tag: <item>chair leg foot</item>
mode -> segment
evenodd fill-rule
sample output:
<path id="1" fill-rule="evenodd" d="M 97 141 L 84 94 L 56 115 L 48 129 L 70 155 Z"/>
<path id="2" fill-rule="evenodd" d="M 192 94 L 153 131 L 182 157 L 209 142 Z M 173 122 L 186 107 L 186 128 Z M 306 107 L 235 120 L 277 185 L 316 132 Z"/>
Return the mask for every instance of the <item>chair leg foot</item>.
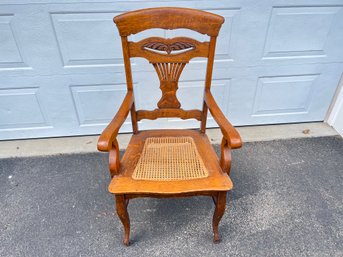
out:
<path id="1" fill-rule="evenodd" d="M 225 211 L 226 205 L 226 198 L 227 192 L 223 191 L 225 192 L 218 192 L 217 196 L 215 198 L 215 210 L 214 212 L 212 226 L 213 224 L 214 243 L 218 243 L 221 241 L 218 229 L 219 223 Z"/>
<path id="2" fill-rule="evenodd" d="M 127 211 L 127 203 L 125 199 L 124 195 L 117 195 L 115 196 L 116 200 L 116 208 L 117 214 L 121 221 L 124 227 L 124 235 L 123 244 L 127 246 L 129 246 L 130 242 L 129 243 L 130 229 L 130 224 L 129 215 Z"/>

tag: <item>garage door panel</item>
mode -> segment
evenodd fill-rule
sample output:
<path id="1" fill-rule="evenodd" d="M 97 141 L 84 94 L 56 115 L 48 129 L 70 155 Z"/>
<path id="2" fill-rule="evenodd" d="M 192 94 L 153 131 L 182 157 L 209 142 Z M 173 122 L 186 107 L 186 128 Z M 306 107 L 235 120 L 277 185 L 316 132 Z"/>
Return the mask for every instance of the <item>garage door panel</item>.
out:
<path id="1" fill-rule="evenodd" d="M 79 67 L 84 65 L 88 67 L 93 65 L 104 66 L 110 64 L 113 66 L 116 64 L 123 64 L 121 46 L 119 35 L 114 29 L 112 23 L 113 16 L 118 15 L 118 13 L 52 13 L 51 15 L 53 23 L 53 27 L 56 37 L 62 61 L 64 67 Z M 98 37 L 99 33 L 103 35 L 102 37 Z"/>
<path id="2" fill-rule="evenodd" d="M 112 20 L 113 16 L 134 9 L 163 6 L 175 6 L 195 8 L 216 13 L 226 18 L 218 38 L 213 75 L 213 94 L 226 116 L 236 125 L 245 125 L 296 122 L 323 120 L 329 107 L 343 69 L 343 3 L 339 0 L 329 0 L 323 4 L 320 0 L 261 1 L 257 4 L 251 1 L 170 1 L 166 2 L 152 1 L 116 1 L 104 0 L 99 3 L 83 2 L 79 0 L 43 0 L 35 1 L 21 0 L 11 1 L 4 0 L 0 4 L 0 139 L 93 134 L 99 134 L 116 112 L 125 94 L 125 76 L 119 35 Z M 132 64 L 137 109 L 154 109 L 161 95 L 158 78 L 151 64 L 144 59 L 134 58 Z M 180 78 L 178 94 L 184 108 L 200 108 L 201 104 L 206 67 L 205 58 L 196 58 L 187 65 Z M 200 123 L 192 120 L 164 119 L 157 121 L 139 121 L 141 129 L 198 127 Z M 186 30 L 165 31 L 159 30 L 150 30 L 130 37 L 134 42 L 148 36 L 194 36 L 202 41 L 209 38 Z M 120 132 L 131 132 L 130 117 Z M 208 126 L 217 126 L 209 115 Z"/>
<path id="3" fill-rule="evenodd" d="M 0 44 L 0 74 L 6 76 L 30 76 L 53 75 L 58 71 L 58 66 L 56 63 L 60 64 L 60 61 L 55 53 L 56 48 L 54 44 L 54 38 L 49 14 L 46 6 L 27 5 L 24 7 L 20 5 L 0 5 L 0 17 L 11 17 L 8 22 L 4 22 L 3 26 L 0 25 L 0 37 L 7 37 L 3 40 L 8 41 L 12 50 L 8 52 L 1 48 L 5 45 Z M 4 60 L 11 65 L 1 65 L 1 57 L 6 58 L 8 54 L 12 54 L 16 51 L 17 58 L 21 60 L 13 60 L 13 56 L 8 61 Z M 8 69 L 4 67 L 9 66 Z"/>
<path id="4" fill-rule="evenodd" d="M 22 128 L 29 129 L 31 128 L 48 126 L 48 123 L 46 119 L 43 110 L 45 109 L 41 105 L 39 98 L 41 97 L 39 93 L 39 87 L 25 87 L 23 88 L 8 88 L 0 89 L 0 118 L 1 122 L 0 126 L 0 130 L 5 129 L 13 129 L 13 130 Z"/>
<path id="5" fill-rule="evenodd" d="M 240 9 L 236 9 L 220 10 L 210 10 L 215 13 L 224 17 L 225 18 L 225 22 L 222 26 L 220 33 L 217 40 L 217 44 L 216 59 L 221 60 L 234 61 L 234 50 L 236 47 L 237 31 L 237 27 L 236 27 L 239 23 L 239 19 Z"/>
<path id="6" fill-rule="evenodd" d="M 337 85 L 340 78 L 343 65 L 329 64 L 315 65 L 311 63 L 306 65 L 295 65 L 279 67 L 271 67 L 267 70 L 261 67 L 257 68 L 247 69 L 241 72 L 245 74 L 237 78 L 233 78 L 230 96 L 230 102 L 228 115 L 232 115 L 232 120 L 235 124 L 240 125 L 266 124 L 277 123 L 311 121 L 316 121 L 323 120 L 330 105 L 335 88 L 327 85 Z"/>
<path id="7" fill-rule="evenodd" d="M 177 93 L 178 98 L 181 104 L 183 109 L 202 109 L 202 104 L 204 88 L 204 81 L 181 81 L 179 84 L 179 89 Z M 225 100 L 229 98 L 230 83 L 230 79 L 224 80 L 218 80 L 214 79 L 212 82 L 212 92 L 215 98 L 219 105 L 226 114 L 227 110 L 227 103 L 229 103 Z"/>
<path id="8" fill-rule="evenodd" d="M 339 46 L 343 44 L 343 35 L 341 32 L 343 28 L 343 6 L 341 2 L 337 1 L 333 1 L 327 5 L 311 3 L 304 1 L 290 2 L 285 5 L 284 1 L 274 1 L 272 5 L 265 6 L 263 1 L 257 7 L 247 6 L 244 10 L 240 12 L 239 23 L 236 25 L 239 31 L 239 35 L 234 50 L 237 56 L 236 61 L 232 64 L 241 67 L 251 66 L 288 65 L 295 64 L 341 62 L 343 58 L 343 49 Z"/>
<path id="9" fill-rule="evenodd" d="M 182 81 L 179 84 L 178 97 L 183 109 L 202 109 L 202 105 L 204 88 L 204 81 Z M 211 90 L 214 97 L 219 106 L 224 113 L 229 113 L 228 104 L 227 100 L 230 96 L 230 87 L 231 79 L 227 79 L 223 80 L 219 79 L 213 79 L 212 82 Z M 189 121 L 185 121 L 178 119 L 174 119 L 170 118 L 169 121 L 175 123 L 184 123 L 193 128 L 199 127 L 199 121 L 193 121 L 192 125 Z M 209 127 L 217 127 L 217 125 L 213 118 L 209 112 L 208 116 L 207 125 Z"/>
<path id="10" fill-rule="evenodd" d="M 125 75 L 121 73 L 118 77 L 113 74 L 101 74 L 101 76 L 88 75 L 80 74 L 81 75 L 67 76 L 64 86 L 66 102 L 67 100 L 69 105 L 73 105 L 69 109 L 69 114 L 73 119 L 73 123 L 69 125 L 71 129 L 70 134 L 93 134 L 100 131 L 111 121 L 118 110 L 126 94 L 126 88 Z M 63 127 L 63 117 L 59 117 L 58 121 L 60 127 Z M 127 132 L 131 125 L 127 121 L 124 126 Z M 136 87 L 136 81 L 134 81 L 134 86 Z"/>
<path id="11" fill-rule="evenodd" d="M 14 70 L 23 69 L 28 69 L 30 68 L 26 62 L 23 57 L 21 46 L 21 41 L 18 35 L 16 28 L 15 19 L 15 13 L 7 14 L 2 14 L 0 11 L 0 43 L 1 41 L 0 48 L 0 71 Z"/>
<path id="12" fill-rule="evenodd" d="M 72 106 L 69 110 L 70 110 L 74 120 L 73 124 L 71 128 L 70 134 L 95 134 L 103 130 L 116 114 L 126 94 L 125 74 L 101 74 L 101 76 L 87 75 L 81 75 L 76 76 L 69 76 L 69 79 L 65 83 L 65 88 L 68 94 L 68 102 L 71 102 Z M 130 116 L 123 125 L 121 132 L 127 132 L 132 131 L 131 127 Z M 63 118 L 59 122 L 60 126 L 63 127 Z M 134 81 L 134 86 L 135 88 L 139 85 Z"/>
<path id="13" fill-rule="evenodd" d="M 320 74 L 312 74 L 314 75 L 286 76 L 264 77 L 258 78 L 257 82 L 256 91 L 254 99 L 252 116 L 261 117 L 275 115 L 283 115 L 296 114 L 300 113 L 304 114 L 308 113 L 308 109 L 311 101 L 311 95 L 314 90 L 314 81 L 318 76 Z"/>
<path id="14" fill-rule="evenodd" d="M 295 58 L 299 59 L 310 58 L 323 58 L 328 57 L 327 54 L 326 41 L 330 39 L 330 32 L 337 14 L 341 9 L 341 7 L 323 6 L 318 7 L 273 7 L 268 27 L 268 31 L 265 43 L 263 59 L 271 59 Z"/>
<path id="15" fill-rule="evenodd" d="M 119 109 L 121 103 L 125 96 L 126 92 L 126 84 L 98 84 L 96 85 L 74 85 L 70 87 L 75 108 L 78 120 L 80 126 L 92 126 L 105 125 L 115 116 L 115 111 Z"/>
<path id="16" fill-rule="evenodd" d="M 29 77 L 24 80 L 19 77 L 0 77 L 5 80 L 0 83 L 0 135 L 1 139 L 35 137 L 37 134 L 49 136 L 55 132 L 55 128 L 50 116 L 49 103 L 45 102 L 46 94 L 44 86 L 39 79 Z"/>
<path id="17" fill-rule="evenodd" d="M 64 136 L 90 134 L 96 134 L 102 131 L 118 110 L 126 92 L 125 75 L 116 76 L 113 74 L 102 74 L 98 77 L 93 75 L 80 75 L 60 76 L 49 76 L 34 78 L 27 78 L 27 87 L 20 86 L 22 82 L 21 78 L 17 77 L 11 77 L 7 79 L 12 83 L 6 88 L 0 88 L 0 133 L 3 139 L 32 137 L 36 137 L 38 133 L 40 137 L 55 136 Z M 122 132 L 126 132 L 131 131 L 130 116 L 123 126 Z"/>

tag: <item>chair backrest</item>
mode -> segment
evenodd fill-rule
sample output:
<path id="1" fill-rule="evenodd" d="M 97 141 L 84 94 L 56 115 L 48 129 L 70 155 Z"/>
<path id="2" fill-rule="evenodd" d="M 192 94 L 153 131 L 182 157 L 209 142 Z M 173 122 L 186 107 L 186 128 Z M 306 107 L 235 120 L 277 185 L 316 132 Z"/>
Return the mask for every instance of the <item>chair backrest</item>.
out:
<path id="1" fill-rule="evenodd" d="M 131 109 L 131 115 L 134 128 L 137 127 L 137 121 L 144 119 L 154 119 L 162 117 L 178 117 L 184 119 L 194 118 L 202 122 L 202 126 L 206 125 L 207 109 L 204 104 L 203 110 L 183 110 L 180 103 L 177 98 L 176 93 L 178 86 L 178 81 L 182 71 L 185 66 L 192 58 L 199 57 L 203 57 L 207 58 L 207 67 L 205 85 L 205 89 L 209 90 L 211 86 L 212 73 L 216 40 L 216 38 L 225 19 L 218 15 L 198 10 L 183 8 L 164 7 L 162 8 L 152 8 L 139 10 L 126 13 L 117 16 L 113 19 L 118 28 L 122 41 L 123 53 L 128 90 L 133 91 L 130 57 L 141 57 L 147 59 L 154 67 L 158 75 L 162 96 L 157 105 L 158 108 L 152 111 Z M 169 30 L 182 28 L 192 30 L 209 36 L 211 40 L 204 42 L 200 42 L 194 39 L 187 37 L 176 37 L 171 39 L 156 37 L 152 37 L 146 38 L 138 42 L 133 42 L 128 40 L 128 36 L 141 32 L 145 30 L 154 28 L 165 29 Z"/>

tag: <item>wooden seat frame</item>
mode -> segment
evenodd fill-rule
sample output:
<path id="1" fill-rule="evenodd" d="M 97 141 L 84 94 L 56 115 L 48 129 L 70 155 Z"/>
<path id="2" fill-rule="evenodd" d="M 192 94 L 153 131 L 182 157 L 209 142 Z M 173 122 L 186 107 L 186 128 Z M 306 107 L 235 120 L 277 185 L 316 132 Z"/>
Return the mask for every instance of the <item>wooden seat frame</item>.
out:
<path id="1" fill-rule="evenodd" d="M 98 143 L 98 151 L 109 152 L 109 168 L 112 179 L 109 189 L 111 193 L 115 194 L 117 213 L 124 227 L 124 244 L 129 246 L 130 223 L 127 208 L 130 199 L 138 197 L 156 197 L 160 198 L 173 197 L 183 197 L 199 195 L 211 196 L 215 205 L 212 226 L 213 224 L 214 242 L 220 241 L 218 226 L 226 207 L 226 193 L 232 188 L 232 184 L 221 188 L 209 185 L 199 186 L 199 190 L 188 191 L 186 186 L 196 182 L 192 180 L 184 181 L 179 191 L 170 193 L 164 190 L 162 185 L 173 182 L 163 181 L 149 181 L 151 190 L 147 192 L 143 190 L 133 192 L 129 190 L 125 191 L 125 185 L 121 185 L 121 192 L 116 185 L 119 177 L 123 176 L 123 166 L 119 156 L 119 146 L 116 138 L 120 128 L 130 112 L 134 137 L 136 141 L 145 140 L 139 137 L 142 132 L 138 130 L 138 121 L 145 119 L 154 119 L 162 117 L 177 117 L 183 119 L 188 119 L 192 118 L 201 121 L 200 130 L 188 133 L 197 133 L 210 145 L 205 134 L 208 109 L 218 124 L 223 135 L 221 146 L 221 160 L 215 159 L 218 164 L 220 175 L 231 183 L 229 177 L 231 162 L 231 149 L 242 147 L 242 142 L 239 134 L 226 118 L 218 106 L 210 90 L 214 59 L 216 40 L 224 18 L 218 15 L 194 9 L 165 7 L 145 9 L 130 12 L 114 17 L 114 22 L 117 26 L 121 38 L 127 85 L 127 93 L 116 115 L 100 136 Z M 159 77 L 162 96 L 155 110 L 136 110 L 135 105 L 130 57 L 142 57 L 152 63 Z M 207 57 L 207 65 L 203 104 L 202 110 L 183 110 L 176 96 L 178 80 L 185 65 L 194 57 Z M 128 36 L 151 28 L 169 29 L 188 29 L 210 36 L 210 41 L 202 42 L 186 37 L 179 37 L 168 39 L 156 37 L 147 38 L 138 42 L 132 42 L 128 40 Z M 182 135 L 182 129 L 176 133 Z M 144 131 L 146 137 L 150 132 Z M 215 155 L 214 150 L 210 153 Z M 163 136 L 161 129 L 159 133 Z M 130 142 L 127 152 L 130 149 Z"/>

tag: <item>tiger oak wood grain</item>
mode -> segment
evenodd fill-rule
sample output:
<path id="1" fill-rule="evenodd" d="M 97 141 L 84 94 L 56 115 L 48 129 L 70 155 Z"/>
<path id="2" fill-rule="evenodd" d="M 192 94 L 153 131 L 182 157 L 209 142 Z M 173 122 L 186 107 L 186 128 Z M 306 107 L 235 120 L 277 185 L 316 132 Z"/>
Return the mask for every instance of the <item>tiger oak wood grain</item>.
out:
<path id="1" fill-rule="evenodd" d="M 113 178 L 109 186 L 109 192 L 116 194 L 144 193 L 165 194 L 170 194 L 187 193 L 199 191 L 227 191 L 232 189 L 232 183 L 227 174 L 222 171 L 219 160 L 206 134 L 201 133 L 195 130 L 153 130 L 149 131 L 141 131 L 134 135 L 129 142 L 129 146 L 122 157 L 120 170 L 118 175 Z M 136 180 L 132 178 L 132 174 L 140 157 L 146 138 L 151 137 L 165 137 L 192 137 L 196 145 L 198 151 L 209 173 L 207 178 L 178 181 L 164 181 L 160 182 L 143 180 Z"/>
<path id="2" fill-rule="evenodd" d="M 137 120 L 139 121 L 143 119 L 147 119 L 154 120 L 158 118 L 162 118 L 175 117 L 183 119 L 190 119 L 192 118 L 201 121 L 202 117 L 202 112 L 199 110 L 193 109 L 195 110 L 171 109 L 167 109 L 169 108 L 165 109 L 156 109 L 151 111 L 147 110 L 138 110 L 137 113 Z"/>
<path id="3" fill-rule="evenodd" d="M 134 11 L 115 16 L 113 20 L 117 26 L 122 37 L 137 33 L 145 30 L 154 28 L 169 29 L 185 28 L 196 31 L 202 34 L 206 34 L 210 36 L 217 36 L 221 26 L 224 22 L 224 18 L 218 15 L 199 10 L 186 8 L 166 7 L 160 8 L 151 8 Z"/>

